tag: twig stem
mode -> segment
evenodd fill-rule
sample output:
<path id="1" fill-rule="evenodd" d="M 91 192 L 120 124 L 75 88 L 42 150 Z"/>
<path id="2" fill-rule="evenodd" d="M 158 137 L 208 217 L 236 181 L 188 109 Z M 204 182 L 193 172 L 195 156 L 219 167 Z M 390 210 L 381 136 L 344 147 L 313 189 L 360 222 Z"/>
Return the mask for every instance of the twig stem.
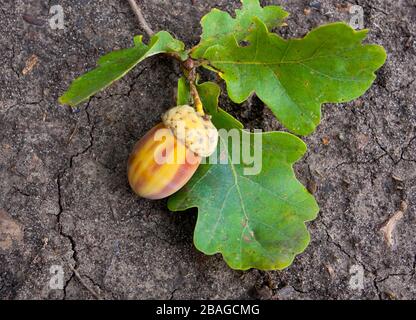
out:
<path id="1" fill-rule="evenodd" d="M 204 115 L 204 111 L 202 102 L 199 95 L 196 85 L 197 79 L 196 66 L 195 61 L 190 58 L 189 59 L 182 63 L 182 68 L 183 72 L 189 83 L 190 89 L 190 93 L 192 97 L 194 105 L 194 107 L 196 110 L 200 115 Z"/>
<path id="2" fill-rule="evenodd" d="M 180 56 L 174 52 L 170 53 L 166 53 L 166 55 L 180 62 L 182 70 L 188 81 L 190 85 L 190 92 L 193 99 L 195 109 L 200 115 L 204 115 L 203 105 L 196 87 L 197 75 L 196 69 L 201 63 L 189 57 L 187 60 L 183 61 Z M 128 1 L 138 20 L 140 25 L 145 31 L 150 38 L 154 33 L 154 32 L 150 27 L 143 15 L 141 9 L 135 0 L 128 0 Z"/>
<path id="3" fill-rule="evenodd" d="M 133 11 L 137 17 L 139 22 L 141 26 L 150 38 L 154 33 L 154 31 L 152 30 L 144 17 L 142 12 L 141 9 L 136 2 L 136 0 L 128 0 L 129 3 Z"/>

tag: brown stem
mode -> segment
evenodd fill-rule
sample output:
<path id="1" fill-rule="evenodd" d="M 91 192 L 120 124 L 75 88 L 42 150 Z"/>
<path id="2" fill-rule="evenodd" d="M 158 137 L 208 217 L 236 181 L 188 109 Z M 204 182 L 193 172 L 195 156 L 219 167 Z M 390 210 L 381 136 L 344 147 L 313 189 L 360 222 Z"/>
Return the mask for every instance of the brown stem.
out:
<path id="1" fill-rule="evenodd" d="M 202 117 L 205 113 L 204 112 L 203 105 L 196 87 L 195 83 L 191 81 L 189 81 L 190 85 L 190 90 L 192 97 L 194 101 L 194 106 L 198 114 L 199 113 Z"/>
<path id="2" fill-rule="evenodd" d="M 190 93 L 193 99 L 195 109 L 200 115 L 204 115 L 205 113 L 204 112 L 203 105 L 196 87 L 196 83 L 198 76 L 196 70 L 199 65 L 199 61 L 193 60 L 192 58 L 188 58 L 188 59 L 182 62 L 181 65 L 182 70 L 184 75 L 188 81 L 189 83 L 190 89 Z"/>
<path id="3" fill-rule="evenodd" d="M 135 0 L 128 0 L 129 3 L 139 22 L 141 26 L 150 38 L 153 34 L 154 34 L 154 32 L 150 27 L 143 15 L 141 9 L 138 5 Z"/>
<path id="4" fill-rule="evenodd" d="M 190 86 L 190 92 L 194 102 L 194 106 L 196 110 L 199 114 L 204 115 L 203 105 L 196 87 L 196 83 L 197 75 L 196 69 L 201 63 L 189 57 L 187 60 L 183 61 L 179 55 L 174 52 L 164 54 L 180 62 L 184 74 L 189 82 Z M 148 35 L 150 37 L 155 33 L 150 27 L 143 15 L 141 9 L 135 0 L 128 0 L 131 7 L 138 19 L 139 23 Z"/>

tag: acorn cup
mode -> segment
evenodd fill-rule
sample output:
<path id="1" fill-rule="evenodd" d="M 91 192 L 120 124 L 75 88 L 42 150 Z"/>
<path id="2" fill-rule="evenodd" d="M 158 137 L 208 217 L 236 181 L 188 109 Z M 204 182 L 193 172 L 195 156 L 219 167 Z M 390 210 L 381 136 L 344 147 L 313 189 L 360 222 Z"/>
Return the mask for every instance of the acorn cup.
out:
<path id="1" fill-rule="evenodd" d="M 193 107 L 186 105 L 174 107 L 162 115 L 162 122 L 154 127 L 143 137 L 137 142 L 128 160 L 128 179 L 131 187 L 135 193 L 144 198 L 151 199 L 161 199 L 169 196 L 177 191 L 187 183 L 196 171 L 203 157 L 209 157 L 216 149 L 218 138 L 218 132 L 208 116 L 199 114 Z"/>

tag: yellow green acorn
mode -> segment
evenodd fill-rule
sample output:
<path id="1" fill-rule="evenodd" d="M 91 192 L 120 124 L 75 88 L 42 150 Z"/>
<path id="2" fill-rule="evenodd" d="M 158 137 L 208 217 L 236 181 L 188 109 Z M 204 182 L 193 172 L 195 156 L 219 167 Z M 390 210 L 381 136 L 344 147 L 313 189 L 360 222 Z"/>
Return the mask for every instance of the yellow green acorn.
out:
<path id="1" fill-rule="evenodd" d="M 216 149 L 218 138 L 218 132 L 208 116 L 200 114 L 191 105 L 175 106 L 162 115 L 162 122 L 155 126 L 143 137 L 137 142 L 129 158 L 128 165 L 128 179 L 131 187 L 135 193 L 142 197 L 150 199 L 159 199 L 167 197 L 176 192 L 186 184 L 196 171 L 203 157 L 209 157 Z"/>

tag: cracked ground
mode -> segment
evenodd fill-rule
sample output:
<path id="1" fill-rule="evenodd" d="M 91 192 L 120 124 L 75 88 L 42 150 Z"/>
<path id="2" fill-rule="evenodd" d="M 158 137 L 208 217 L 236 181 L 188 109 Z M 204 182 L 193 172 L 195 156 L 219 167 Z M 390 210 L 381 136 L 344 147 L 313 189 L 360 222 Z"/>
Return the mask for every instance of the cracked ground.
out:
<path id="1" fill-rule="evenodd" d="M 323 106 L 323 120 L 315 133 L 307 138 L 309 152 L 296 166 L 297 177 L 314 193 L 321 208 L 318 218 L 307 225 L 312 237 L 309 247 L 285 271 L 265 272 L 254 270 L 243 272 L 230 270 L 220 256 L 205 256 L 194 248 L 191 240 L 197 212 L 172 213 L 167 210 L 165 201 L 148 201 L 137 197 L 130 191 L 126 176 L 126 160 L 134 142 L 157 122 L 161 113 L 173 104 L 173 94 L 178 72 L 174 62 L 163 57 L 155 57 L 145 61 L 123 79 L 94 97 L 75 112 L 58 105 L 57 99 L 66 89 L 72 79 L 93 67 L 99 56 L 114 49 L 131 46 L 133 34 L 143 34 L 126 1 L 59 0 L 43 1 L 4 0 L 0 12 L 0 61 L 0 299 L 212 299 L 251 298 L 274 299 L 416 299 L 416 81 L 416 6 L 413 0 L 388 1 L 376 0 L 354 2 L 364 7 L 364 25 L 371 30 L 368 41 L 383 45 L 388 53 L 387 64 L 379 70 L 376 82 L 364 96 L 352 103 Z M 231 12 L 240 5 L 237 1 L 148 0 L 139 2 L 149 23 L 154 30 L 167 30 L 190 46 L 197 44 L 200 31 L 199 20 L 212 6 Z M 349 19 L 345 4 L 334 1 L 264 1 L 263 4 L 280 4 L 291 13 L 287 26 L 278 31 L 285 37 L 298 37 L 322 23 Z M 232 103 L 223 95 L 220 104 L 251 128 L 282 130 L 268 110 L 255 98 L 241 107 Z M 49 7 L 59 3 L 65 12 L 65 30 L 52 30 L 47 23 Z M 62 266 L 64 273 L 63 290 L 49 288 L 52 265 Z M 394 220 L 391 238 L 382 233 L 383 225 Z M 23 71 L 33 55 L 38 58 L 32 69 Z M 362 272 L 363 287 L 355 286 L 353 280 Z"/>

